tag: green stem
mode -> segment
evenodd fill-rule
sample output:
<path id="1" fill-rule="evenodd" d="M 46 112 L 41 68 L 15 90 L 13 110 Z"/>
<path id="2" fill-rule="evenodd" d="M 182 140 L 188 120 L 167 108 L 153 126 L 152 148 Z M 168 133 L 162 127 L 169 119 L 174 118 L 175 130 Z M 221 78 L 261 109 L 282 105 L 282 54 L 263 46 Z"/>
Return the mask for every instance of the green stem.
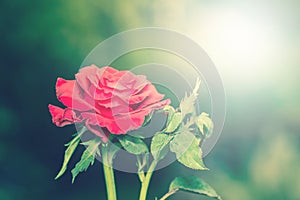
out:
<path id="1" fill-rule="evenodd" d="M 172 195 L 178 191 L 178 189 L 170 191 L 163 196 L 160 200 L 165 200 Z"/>
<path id="2" fill-rule="evenodd" d="M 111 163 L 109 160 L 108 152 L 108 148 L 107 146 L 103 146 L 102 150 L 103 158 L 103 167 L 105 179 L 107 192 L 107 199 L 110 200 L 116 200 L 116 191 L 114 177 L 114 172 L 112 166 L 111 168 Z"/>
<path id="3" fill-rule="evenodd" d="M 147 173 L 142 183 L 141 189 L 140 192 L 140 196 L 139 200 L 146 200 L 147 194 L 148 189 L 151 178 L 155 168 L 157 164 L 157 161 L 154 160 L 151 164 Z"/>
<path id="4" fill-rule="evenodd" d="M 143 171 L 139 171 L 141 172 L 138 172 L 138 176 L 141 182 L 143 182 L 145 178 L 145 175 Z"/>

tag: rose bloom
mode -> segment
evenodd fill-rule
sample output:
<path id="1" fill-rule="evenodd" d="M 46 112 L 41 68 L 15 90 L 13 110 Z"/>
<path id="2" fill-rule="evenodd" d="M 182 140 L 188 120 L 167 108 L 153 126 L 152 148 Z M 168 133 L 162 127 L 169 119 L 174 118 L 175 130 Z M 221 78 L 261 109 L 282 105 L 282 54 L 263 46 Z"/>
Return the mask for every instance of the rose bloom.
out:
<path id="1" fill-rule="evenodd" d="M 92 132 L 102 138 L 102 142 L 107 142 L 110 133 L 115 134 L 126 134 L 128 131 L 137 129 L 141 127 L 146 116 L 150 114 L 153 110 L 160 109 L 170 104 L 170 99 L 163 100 L 164 95 L 158 93 L 155 87 L 142 75 L 135 75 L 129 71 L 119 71 L 109 66 L 101 68 L 93 65 L 82 68 L 75 76 L 75 80 L 66 80 L 62 78 L 58 78 L 56 84 L 56 95 L 59 101 L 67 107 L 65 109 L 49 104 L 49 110 L 52 116 L 52 120 L 55 125 L 60 127 L 75 123 L 79 123 L 83 124 Z"/>

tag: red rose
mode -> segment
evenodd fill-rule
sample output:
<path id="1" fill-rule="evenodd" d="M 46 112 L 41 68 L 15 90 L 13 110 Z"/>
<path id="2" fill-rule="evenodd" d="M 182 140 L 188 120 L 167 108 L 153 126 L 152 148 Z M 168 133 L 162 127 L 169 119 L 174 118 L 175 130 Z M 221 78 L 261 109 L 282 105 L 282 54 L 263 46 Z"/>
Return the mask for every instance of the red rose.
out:
<path id="1" fill-rule="evenodd" d="M 170 99 L 162 100 L 164 95 L 158 93 L 154 86 L 142 75 L 135 75 L 129 71 L 119 71 L 110 67 L 99 68 L 94 65 L 82 68 L 75 76 L 75 80 L 65 80 L 61 78 L 57 78 L 56 89 L 56 94 L 59 101 L 64 104 L 67 108 L 63 109 L 53 105 L 49 104 L 49 110 L 52 116 L 53 123 L 57 126 L 63 126 L 75 123 L 83 123 L 91 131 L 102 138 L 103 142 L 107 142 L 108 138 L 107 132 L 105 128 L 112 134 L 126 134 L 128 131 L 137 129 L 141 127 L 144 121 L 145 117 L 155 109 L 160 109 L 166 105 L 170 104 Z"/>

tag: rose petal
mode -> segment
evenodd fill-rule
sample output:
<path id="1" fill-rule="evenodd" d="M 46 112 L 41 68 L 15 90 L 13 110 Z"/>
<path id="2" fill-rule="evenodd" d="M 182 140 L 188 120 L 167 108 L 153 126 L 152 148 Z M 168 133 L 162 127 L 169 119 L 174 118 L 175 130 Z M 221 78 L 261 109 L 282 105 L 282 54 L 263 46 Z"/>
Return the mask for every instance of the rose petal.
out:
<path id="1" fill-rule="evenodd" d="M 69 108 L 63 109 L 59 107 L 50 104 L 48 105 L 49 111 L 52 117 L 52 121 L 55 125 L 60 127 L 71 124 L 78 122 L 81 122 L 81 118 L 80 120 L 76 115 L 74 111 L 73 111 Z"/>
<path id="2" fill-rule="evenodd" d="M 103 73 L 104 69 L 102 67 L 101 69 L 94 65 L 92 65 L 80 69 L 78 73 L 76 74 L 75 75 L 76 81 L 82 89 L 88 95 L 92 98 L 95 91 L 99 84 L 99 81 Z"/>
<path id="3" fill-rule="evenodd" d="M 114 117 L 115 123 L 115 125 L 119 128 L 119 132 L 115 132 L 115 134 L 124 134 L 129 131 L 134 130 L 135 130 L 141 127 L 144 121 L 146 115 L 150 114 L 151 110 L 150 109 L 148 110 L 140 110 L 134 113 L 132 113 L 122 114 Z"/>
<path id="4" fill-rule="evenodd" d="M 87 120 L 85 124 L 88 129 L 93 133 L 101 138 L 101 140 L 105 143 L 107 142 L 109 137 L 109 133 L 105 133 L 103 129 L 104 128 L 102 128 L 97 125 L 93 125 Z"/>
<path id="5" fill-rule="evenodd" d="M 76 80 L 66 80 L 62 78 L 58 78 L 56 84 L 56 93 L 58 100 L 64 104 L 66 106 L 73 109 L 80 111 L 92 110 L 93 108 L 93 101 L 90 99 L 84 98 L 86 97 L 85 92 L 80 89 L 75 81 Z"/>
<path id="6" fill-rule="evenodd" d="M 56 93 L 58 100 L 64 104 L 64 105 L 68 107 L 72 107 L 72 100 L 73 90 L 75 82 L 74 80 L 66 80 L 62 78 L 58 78 L 56 82 Z"/>
<path id="7" fill-rule="evenodd" d="M 161 94 L 157 92 L 156 88 L 151 84 L 149 84 L 143 89 L 141 94 L 144 94 L 146 98 L 140 103 L 136 109 L 141 109 L 146 107 L 152 104 L 156 103 L 160 101 L 164 98 L 164 95 Z"/>
<path id="8" fill-rule="evenodd" d="M 112 133 L 119 131 L 121 130 L 116 126 L 115 127 L 115 123 L 112 118 L 107 118 L 101 115 L 94 113 L 86 112 L 81 114 L 84 119 L 86 119 L 86 126 L 93 126 L 94 133 L 98 134 L 100 135 L 103 130 L 104 126 L 106 128 Z"/>

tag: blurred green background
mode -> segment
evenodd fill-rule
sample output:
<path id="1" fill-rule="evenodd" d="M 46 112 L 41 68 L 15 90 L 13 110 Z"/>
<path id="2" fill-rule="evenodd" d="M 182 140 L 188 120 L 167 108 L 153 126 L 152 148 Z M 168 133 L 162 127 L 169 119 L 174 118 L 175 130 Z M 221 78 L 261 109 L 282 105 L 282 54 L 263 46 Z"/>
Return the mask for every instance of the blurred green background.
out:
<path id="1" fill-rule="evenodd" d="M 97 162 L 84 174 L 80 174 L 75 183 L 71 185 L 71 176 L 69 172 L 56 182 L 54 178 L 60 167 L 63 157 L 64 145 L 75 131 L 73 126 L 58 128 L 53 125 L 47 109 L 48 103 L 58 104 L 54 87 L 57 76 L 72 79 L 86 55 L 100 42 L 112 35 L 128 29 L 149 26 L 157 26 L 171 29 L 185 34 L 202 46 L 216 65 L 222 77 L 227 96 L 227 115 L 223 132 L 215 148 L 204 160 L 211 171 L 201 172 L 193 172 L 175 163 L 155 173 L 150 187 L 149 198 L 160 197 L 167 191 L 168 185 L 175 175 L 186 174 L 195 174 L 202 177 L 216 189 L 224 199 L 232 200 L 269 199 L 300 199 L 300 133 L 300 109 L 299 104 L 300 94 L 299 67 L 300 55 L 300 2 L 295 0 L 279 1 L 264 0 L 244 1 L 237 0 L 223 1 L 219 0 L 205 1 L 190 0 L 184 1 L 144 1 L 136 0 L 112 1 L 78 0 L 61 1 L 55 0 L 33 1 L 1 0 L 0 5 L 1 54 L 0 65 L 1 84 L 0 111 L 0 200 L 48 199 L 106 199 L 101 163 Z M 139 187 L 137 176 L 117 171 L 118 195 L 121 199 L 137 199 Z M 179 193 L 170 199 L 187 200 L 200 198 L 194 194 Z M 80 152 L 78 150 L 71 162 L 71 166 L 79 160 Z"/>

